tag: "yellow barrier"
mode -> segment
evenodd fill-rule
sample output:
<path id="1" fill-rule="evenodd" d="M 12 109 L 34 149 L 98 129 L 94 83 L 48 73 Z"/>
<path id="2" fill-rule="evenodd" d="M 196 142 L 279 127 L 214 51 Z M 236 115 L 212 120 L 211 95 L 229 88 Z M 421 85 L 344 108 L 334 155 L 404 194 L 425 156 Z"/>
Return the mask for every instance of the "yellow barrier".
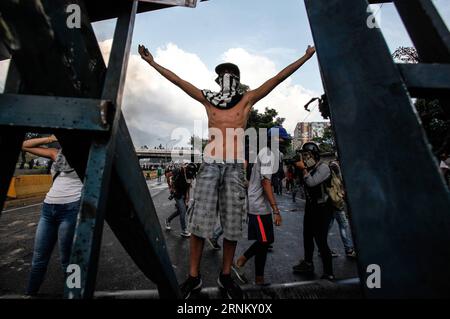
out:
<path id="1" fill-rule="evenodd" d="M 15 198 L 13 199 L 17 198 L 17 195 L 15 189 L 15 178 L 14 176 L 11 180 L 7 194 L 7 198 Z"/>
<path id="2" fill-rule="evenodd" d="M 52 184 L 52 179 L 51 175 L 18 175 L 20 176 L 13 177 L 11 181 L 7 195 L 7 197 L 12 198 L 24 198 L 33 196 L 41 194 L 48 192 Z"/>
<path id="3" fill-rule="evenodd" d="M 148 171 L 143 171 L 144 176 L 147 180 L 147 178 L 152 179 L 156 179 L 157 177 L 157 172 L 156 170 L 150 171 L 146 170 Z"/>

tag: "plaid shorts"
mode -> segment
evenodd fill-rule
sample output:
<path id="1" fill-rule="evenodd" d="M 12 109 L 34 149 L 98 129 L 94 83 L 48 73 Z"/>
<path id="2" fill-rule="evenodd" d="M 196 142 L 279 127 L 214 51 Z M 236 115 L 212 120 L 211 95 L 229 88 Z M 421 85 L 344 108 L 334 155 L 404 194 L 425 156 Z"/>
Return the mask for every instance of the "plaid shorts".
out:
<path id="1" fill-rule="evenodd" d="M 237 163 L 209 163 L 203 162 L 197 175 L 194 193 L 194 201 L 188 212 L 188 231 L 199 237 L 206 238 L 212 238 L 218 217 L 224 233 L 224 238 L 232 241 L 236 241 L 242 238 L 247 215 L 246 181 L 243 164 Z"/>

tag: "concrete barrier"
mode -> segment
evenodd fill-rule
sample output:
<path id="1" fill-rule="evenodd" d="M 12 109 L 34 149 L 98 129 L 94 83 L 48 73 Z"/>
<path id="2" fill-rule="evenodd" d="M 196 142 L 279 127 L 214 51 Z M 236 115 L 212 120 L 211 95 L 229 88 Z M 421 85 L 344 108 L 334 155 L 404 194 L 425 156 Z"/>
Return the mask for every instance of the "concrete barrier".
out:
<path id="1" fill-rule="evenodd" d="M 12 178 L 7 195 L 8 198 L 17 199 L 25 198 L 47 193 L 52 185 L 52 179 L 51 175 L 20 175 Z"/>

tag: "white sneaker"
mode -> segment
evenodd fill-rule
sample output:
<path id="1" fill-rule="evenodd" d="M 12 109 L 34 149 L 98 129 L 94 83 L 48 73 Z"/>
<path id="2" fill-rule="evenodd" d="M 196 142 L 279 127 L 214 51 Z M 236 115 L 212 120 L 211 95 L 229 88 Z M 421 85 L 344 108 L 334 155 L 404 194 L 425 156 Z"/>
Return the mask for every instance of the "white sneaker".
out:
<path id="1" fill-rule="evenodd" d="M 168 219 L 165 219 L 165 229 L 167 230 L 171 230 L 170 221 L 169 223 Z"/>
<path id="2" fill-rule="evenodd" d="M 192 234 L 186 231 L 184 231 L 180 233 L 181 236 L 187 238 L 189 238 L 191 235 Z"/>

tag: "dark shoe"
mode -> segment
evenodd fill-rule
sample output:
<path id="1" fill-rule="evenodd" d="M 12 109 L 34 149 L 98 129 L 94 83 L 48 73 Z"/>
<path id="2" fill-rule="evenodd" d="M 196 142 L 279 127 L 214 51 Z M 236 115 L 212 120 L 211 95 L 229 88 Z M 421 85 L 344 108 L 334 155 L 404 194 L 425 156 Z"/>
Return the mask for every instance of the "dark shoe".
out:
<path id="1" fill-rule="evenodd" d="M 352 258 L 356 258 L 356 253 L 354 249 L 352 249 L 346 252 L 346 256 Z"/>
<path id="2" fill-rule="evenodd" d="M 248 283 L 248 280 L 245 275 L 244 267 L 240 267 L 235 264 L 233 264 L 231 268 L 232 270 L 235 274 L 238 279 L 244 284 Z"/>
<path id="3" fill-rule="evenodd" d="M 221 291 L 226 298 L 231 299 L 244 299 L 244 295 L 242 290 L 234 281 L 231 276 L 232 275 L 225 275 L 221 274 L 217 280 L 218 285 Z"/>
<path id="4" fill-rule="evenodd" d="M 207 241 L 211 246 L 214 250 L 220 250 L 221 248 L 222 247 L 218 244 L 217 240 L 213 239 L 211 239 L 207 238 Z"/>
<path id="5" fill-rule="evenodd" d="M 320 278 L 324 280 L 335 281 L 335 276 L 333 275 L 329 275 L 325 274 Z"/>
<path id="6" fill-rule="evenodd" d="M 273 246 L 271 245 L 269 245 L 267 249 L 269 253 L 270 252 L 273 252 Z"/>
<path id="7" fill-rule="evenodd" d="M 195 277 L 189 276 L 185 282 L 181 285 L 180 284 L 180 288 L 182 295 L 183 299 L 188 299 L 191 297 L 192 293 L 197 293 L 201 291 L 202 287 L 202 282 L 200 274 L 198 277 Z"/>
<path id="8" fill-rule="evenodd" d="M 293 266 L 293 269 L 294 273 L 304 274 L 306 273 L 310 273 L 308 274 L 314 273 L 314 267 L 313 263 L 307 262 L 304 260 L 303 260 L 297 265 Z"/>

